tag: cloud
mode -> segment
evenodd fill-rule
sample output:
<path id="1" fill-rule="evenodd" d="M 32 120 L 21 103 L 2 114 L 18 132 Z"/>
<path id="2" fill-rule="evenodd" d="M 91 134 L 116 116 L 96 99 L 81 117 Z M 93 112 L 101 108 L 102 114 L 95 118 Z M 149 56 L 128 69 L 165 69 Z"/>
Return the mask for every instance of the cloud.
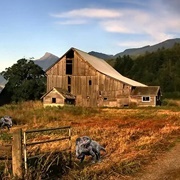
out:
<path id="1" fill-rule="evenodd" d="M 121 10 L 122 15 L 121 17 L 117 19 L 113 19 L 102 21 L 100 23 L 103 28 L 107 31 L 109 32 L 122 33 L 131 33 L 133 34 L 142 33 L 144 32 L 144 28 L 143 27 L 147 22 L 149 18 L 148 14 L 146 14 L 146 13 L 134 10 Z"/>
<path id="2" fill-rule="evenodd" d="M 72 19 L 74 20 L 69 20 L 56 22 L 56 24 L 65 25 L 78 25 L 85 24 L 88 22 L 85 20 L 81 20 L 83 19 L 77 20 L 79 19 Z"/>
<path id="3" fill-rule="evenodd" d="M 130 11 L 129 9 L 127 10 L 122 10 L 122 15 L 120 18 L 113 20 L 110 19 L 105 21 L 101 21 L 100 23 L 102 28 L 107 31 L 109 32 L 118 33 L 130 34 L 135 35 L 141 35 L 145 34 L 158 41 L 161 41 L 165 39 L 174 38 L 174 34 L 175 34 L 179 33 L 180 25 L 179 21 L 175 17 L 174 15 L 166 12 L 167 11 L 155 12 L 157 13 L 151 12 L 147 12 L 143 10 L 134 10 Z"/>
<path id="4" fill-rule="evenodd" d="M 89 8 L 85 8 L 81 9 L 73 10 L 67 12 L 55 14 L 51 14 L 51 16 L 58 18 L 80 18 L 78 17 L 85 18 L 100 18 L 98 19 L 105 18 L 116 18 L 121 16 L 121 13 L 116 10 L 110 9 L 105 9 Z"/>
<path id="5" fill-rule="evenodd" d="M 177 4 L 179 7 L 179 0 L 172 0 L 173 2 L 171 3 L 167 0 L 160 0 L 159 2 L 152 0 L 151 4 L 147 4 L 146 7 L 140 5 L 135 7 L 128 6 L 122 7 L 116 8 L 118 7 L 110 8 L 87 8 L 77 9 L 61 13 L 55 14 L 51 14 L 51 16 L 60 19 L 60 22 L 57 24 L 66 25 L 72 25 L 72 24 L 76 25 L 83 24 L 94 23 L 94 25 L 99 25 L 101 28 L 101 30 L 111 33 L 116 33 L 121 35 L 125 34 L 134 35 L 140 35 L 148 37 L 152 42 L 157 42 L 172 38 L 175 38 L 176 34 L 179 34 L 180 25 L 178 16 L 167 10 L 166 5 L 161 2 L 169 2 L 175 9 Z"/>

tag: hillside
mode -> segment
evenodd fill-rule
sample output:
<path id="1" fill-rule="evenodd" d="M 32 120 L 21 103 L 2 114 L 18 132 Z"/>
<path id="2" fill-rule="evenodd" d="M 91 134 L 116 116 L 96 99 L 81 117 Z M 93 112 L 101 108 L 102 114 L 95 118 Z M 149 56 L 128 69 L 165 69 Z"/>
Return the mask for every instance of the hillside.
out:
<path id="1" fill-rule="evenodd" d="M 124 52 L 119 53 L 114 56 L 114 58 L 117 58 L 119 56 L 128 55 L 132 56 L 136 56 L 137 58 L 137 56 L 145 54 L 147 52 L 154 52 L 161 48 L 168 49 L 173 47 L 175 43 L 180 43 L 180 38 L 175 38 L 177 39 L 170 39 L 157 44 L 151 46 L 147 46 L 139 48 L 134 48 L 125 50 Z"/>
<path id="2" fill-rule="evenodd" d="M 7 81 L 4 79 L 2 75 L 0 75 L 0 87 L 4 87 Z"/>
<path id="3" fill-rule="evenodd" d="M 128 77 L 135 80 L 148 85 L 151 86 L 160 86 L 163 93 L 163 97 L 174 98 L 180 98 L 180 91 L 179 93 L 180 85 L 180 73 L 179 75 L 180 69 L 180 44 L 175 44 L 172 48 L 166 49 L 161 49 L 155 52 L 147 53 L 145 55 L 137 57 L 138 58 L 134 59 L 129 56 L 118 57 L 115 61 L 115 63 L 113 67 L 121 74 L 126 77 Z"/>
<path id="4" fill-rule="evenodd" d="M 93 51 L 92 51 L 87 54 L 89 54 L 93 56 L 95 56 L 102 59 L 106 60 L 110 59 L 114 57 L 113 55 L 108 55 L 106 54 Z"/>
<path id="5" fill-rule="evenodd" d="M 180 38 L 175 38 L 177 39 L 170 39 L 157 44 L 151 46 L 149 45 L 142 47 L 138 48 L 134 48 L 126 49 L 125 51 L 117 53 L 118 54 L 112 55 L 108 55 L 104 53 L 101 53 L 93 51 L 92 51 L 88 53 L 99 58 L 106 59 L 104 60 L 111 59 L 115 59 L 119 56 L 129 55 L 135 57 L 140 56 L 138 55 L 143 55 L 147 52 L 154 52 L 158 50 L 159 49 L 163 48 L 167 49 L 172 48 L 175 43 L 180 43 Z"/>
<path id="6" fill-rule="evenodd" d="M 3 88 L 4 87 L 0 86 L 0 94 L 1 92 Z"/>
<path id="7" fill-rule="evenodd" d="M 35 64 L 39 65 L 44 71 L 57 61 L 57 60 L 60 58 L 50 53 L 46 52 L 44 56 L 39 59 L 35 60 L 34 59 Z"/>

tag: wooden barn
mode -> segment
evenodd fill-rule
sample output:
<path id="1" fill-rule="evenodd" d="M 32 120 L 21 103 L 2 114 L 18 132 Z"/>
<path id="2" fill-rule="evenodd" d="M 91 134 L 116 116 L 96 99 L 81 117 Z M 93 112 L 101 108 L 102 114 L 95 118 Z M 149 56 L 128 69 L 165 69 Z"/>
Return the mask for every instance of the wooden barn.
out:
<path id="1" fill-rule="evenodd" d="M 105 61 L 102 59 L 95 57 L 75 48 L 71 48 L 56 62 L 52 66 L 48 68 L 46 72 L 47 76 L 47 93 L 43 97 L 43 102 L 44 106 L 49 105 L 61 104 L 59 105 L 68 104 L 75 104 L 76 106 L 93 107 L 122 107 L 127 106 L 131 104 L 131 99 L 133 103 L 135 98 L 140 96 L 130 95 L 134 93 L 137 87 L 148 87 L 146 85 L 123 76 L 119 73 Z M 69 93 L 71 98 L 74 97 L 74 99 L 69 101 L 67 97 L 63 95 L 62 90 Z M 141 104 L 139 100 L 135 101 Z M 61 91 L 57 90 L 61 88 Z M 150 102 L 149 105 L 153 105 Z"/>

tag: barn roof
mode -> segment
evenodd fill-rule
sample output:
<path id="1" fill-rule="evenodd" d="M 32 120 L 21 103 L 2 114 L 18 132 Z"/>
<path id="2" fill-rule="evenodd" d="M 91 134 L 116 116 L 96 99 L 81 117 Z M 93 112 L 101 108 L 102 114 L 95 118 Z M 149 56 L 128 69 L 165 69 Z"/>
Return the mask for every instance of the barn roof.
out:
<path id="1" fill-rule="evenodd" d="M 147 96 L 151 95 L 156 96 L 160 90 L 160 86 L 150 86 L 146 87 L 136 87 L 132 93 L 131 95 L 136 95 L 140 96 L 149 95 Z"/>
<path id="2" fill-rule="evenodd" d="M 90 64 L 97 70 L 102 73 L 116 79 L 121 81 L 132 86 L 142 86 L 146 87 L 146 85 L 133 80 L 123 76 L 118 72 L 104 60 L 91 55 L 87 53 L 82 51 L 75 48 L 71 48 L 73 49 L 86 61 Z"/>
<path id="3" fill-rule="evenodd" d="M 146 87 L 147 85 L 141 83 L 133 80 L 129 78 L 125 77 L 118 72 L 110 65 L 104 60 L 100 58 L 93 56 L 81 50 L 74 48 L 70 48 L 61 58 L 50 67 L 45 71 L 47 71 L 55 64 L 60 60 L 61 60 L 63 56 L 64 56 L 71 50 L 76 51 L 82 58 L 84 60 L 90 64 L 92 66 L 98 71 L 102 73 L 118 80 L 126 84 L 128 84 L 132 86 L 137 86 L 135 87 L 141 86 Z"/>

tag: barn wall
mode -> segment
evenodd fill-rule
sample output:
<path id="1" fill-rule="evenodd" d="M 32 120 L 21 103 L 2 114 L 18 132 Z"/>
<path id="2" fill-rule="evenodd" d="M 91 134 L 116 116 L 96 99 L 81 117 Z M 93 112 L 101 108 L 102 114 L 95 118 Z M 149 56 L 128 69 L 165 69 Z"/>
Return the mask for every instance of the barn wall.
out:
<path id="1" fill-rule="evenodd" d="M 131 86 L 125 84 L 117 80 L 110 77 L 99 72 L 87 62 L 78 55 L 78 53 L 74 52 L 74 58 L 70 58 L 73 60 L 73 73 L 70 75 L 66 75 L 66 55 L 63 58 L 47 71 L 47 92 L 54 87 L 59 87 L 67 90 L 70 85 L 71 93 L 76 96 L 76 105 L 79 106 L 94 107 L 99 106 L 120 107 L 129 104 L 129 95 L 131 90 Z M 68 76 L 71 80 L 71 84 L 68 86 Z"/>

